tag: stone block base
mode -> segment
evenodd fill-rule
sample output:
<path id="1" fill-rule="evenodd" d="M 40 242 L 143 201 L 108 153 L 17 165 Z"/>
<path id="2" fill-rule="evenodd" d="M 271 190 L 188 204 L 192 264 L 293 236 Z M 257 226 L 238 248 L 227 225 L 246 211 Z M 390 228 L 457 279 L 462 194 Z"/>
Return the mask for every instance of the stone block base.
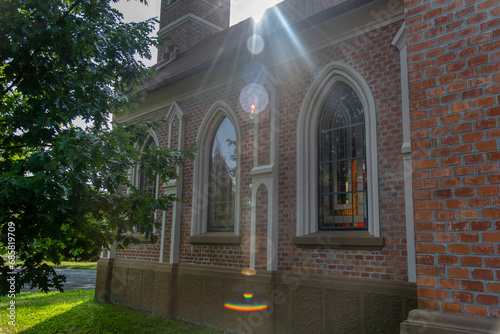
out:
<path id="1" fill-rule="evenodd" d="M 434 311 L 415 309 L 410 312 L 407 320 L 401 324 L 401 334 L 487 334 L 500 333 L 500 319 L 495 319 L 448 313 L 442 313 Z"/>
<path id="2" fill-rule="evenodd" d="M 321 333 L 365 333 L 398 334 L 401 322 L 406 319 L 408 312 L 416 307 L 416 285 L 407 282 L 346 277 L 332 277 L 300 273 L 259 271 L 253 276 L 244 276 L 240 268 L 233 268 L 193 265 L 174 265 L 140 261 L 101 259 L 98 266 L 98 277 L 96 287 L 96 300 L 115 303 L 150 312 L 157 315 L 186 321 L 232 332 L 243 333 L 306 333 L 310 334 Z M 224 307 L 225 302 L 243 303 L 267 303 L 267 309 L 253 312 L 240 312 Z M 251 301 L 246 301 L 244 297 L 245 292 L 253 295 Z"/>

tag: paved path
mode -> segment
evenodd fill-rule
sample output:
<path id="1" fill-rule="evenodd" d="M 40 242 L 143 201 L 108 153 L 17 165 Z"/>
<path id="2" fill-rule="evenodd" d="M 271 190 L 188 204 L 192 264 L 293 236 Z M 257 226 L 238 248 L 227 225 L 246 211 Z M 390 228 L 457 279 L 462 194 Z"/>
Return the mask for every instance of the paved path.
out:
<path id="1" fill-rule="evenodd" d="M 87 290 L 95 288 L 96 276 L 96 270 L 67 269 L 55 269 L 56 273 L 67 277 L 63 287 L 65 291 L 68 290 L 84 289 Z M 39 291 L 39 289 L 35 290 L 29 290 L 29 287 L 26 287 L 20 290 L 23 292 L 30 291 Z M 52 292 L 56 289 L 51 289 Z"/>

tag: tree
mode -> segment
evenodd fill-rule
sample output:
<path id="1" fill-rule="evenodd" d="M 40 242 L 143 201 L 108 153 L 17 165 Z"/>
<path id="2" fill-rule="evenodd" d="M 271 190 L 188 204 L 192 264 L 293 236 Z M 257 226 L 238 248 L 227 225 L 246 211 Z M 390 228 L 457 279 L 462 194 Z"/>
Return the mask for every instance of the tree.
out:
<path id="1" fill-rule="evenodd" d="M 68 250 L 76 256 L 83 251 L 81 246 L 90 244 L 105 247 L 114 244 L 124 247 L 138 241 L 130 234 L 135 226 L 140 226 L 148 238 L 155 242 L 153 227 L 158 224 L 154 219 L 155 210 L 168 210 L 175 199 L 172 195 L 155 199 L 150 193 L 143 193 L 130 183 L 127 171 L 138 164 L 148 176 L 159 175 L 163 182 L 176 177 L 175 165 L 182 164 L 185 157 L 192 157 L 193 148 L 178 153 L 157 146 L 144 152 L 140 150 L 149 129 L 160 125 L 153 122 L 109 127 L 108 114 L 130 111 L 140 100 L 140 85 L 152 72 L 133 56 L 150 57 L 149 46 L 158 44 L 157 40 L 149 36 L 154 27 L 155 19 L 137 23 L 124 23 L 122 15 L 109 4 L 118 0 L 1 0 L 0 5 L 0 164 L 0 242 L 9 255 L 16 253 L 23 264 L 15 276 L 16 291 L 24 284 L 47 291 L 51 286 L 61 290 L 64 277 L 58 275 L 45 261 L 57 263 Z M 0 295 L 5 295 L 10 287 L 7 278 L 13 275 L 9 256 L 0 258 Z M 85 130 L 73 124 L 79 117 L 89 125 Z"/>

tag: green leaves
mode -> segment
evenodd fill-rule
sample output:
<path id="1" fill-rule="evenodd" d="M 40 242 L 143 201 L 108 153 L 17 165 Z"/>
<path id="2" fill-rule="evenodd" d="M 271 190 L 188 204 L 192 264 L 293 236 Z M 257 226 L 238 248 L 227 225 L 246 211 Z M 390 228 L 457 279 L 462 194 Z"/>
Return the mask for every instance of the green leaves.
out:
<path id="1" fill-rule="evenodd" d="M 155 19 L 137 23 L 123 23 L 121 13 L 110 7 L 109 0 L 2 0 L 0 7 L 0 244 L 7 245 L 7 228 L 9 223 L 16 225 L 15 246 L 20 259 L 24 262 L 17 288 L 23 283 L 47 289 L 51 287 L 61 288 L 62 279 L 44 265 L 44 261 L 58 262 L 65 256 L 77 256 L 116 243 L 124 247 L 138 240 L 130 235 L 135 225 L 154 241 L 155 211 L 171 209 L 173 196 L 164 196 L 157 199 L 140 191 L 129 181 L 128 170 L 138 165 L 149 175 L 159 175 L 164 182 L 177 177 L 175 166 L 194 155 L 194 147 L 179 153 L 162 148 L 140 151 L 149 130 L 161 125 L 154 122 L 119 126 L 111 129 L 108 124 L 109 114 L 128 110 L 140 101 L 140 84 L 153 73 L 133 56 L 151 57 L 149 46 L 157 44 L 156 38 L 148 37 L 154 28 Z M 81 119 L 91 125 L 87 130 L 73 125 L 74 119 Z M 0 263 L 0 272 L 8 269 Z"/>

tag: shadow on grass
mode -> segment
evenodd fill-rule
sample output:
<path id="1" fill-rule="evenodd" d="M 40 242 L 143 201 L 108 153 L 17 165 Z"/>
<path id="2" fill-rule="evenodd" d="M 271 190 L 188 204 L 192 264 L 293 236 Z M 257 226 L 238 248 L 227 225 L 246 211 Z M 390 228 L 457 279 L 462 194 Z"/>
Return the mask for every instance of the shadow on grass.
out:
<path id="1" fill-rule="evenodd" d="M 84 333 L 101 334 L 116 333 L 139 334 L 158 333 L 162 334 L 179 333 L 206 334 L 220 332 L 206 328 L 195 326 L 181 322 L 155 317 L 146 312 L 137 311 L 127 308 L 109 304 L 103 304 L 93 300 L 94 290 L 74 290 L 63 293 L 58 292 L 42 293 L 38 292 L 22 293 L 16 297 L 16 326 L 12 327 L 7 324 L 7 316 L 0 320 L 0 333 L 9 333 L 38 334 L 69 333 L 73 334 Z M 5 311 L 9 301 L 7 299 L 0 302 L 0 307 Z"/>
<path id="2" fill-rule="evenodd" d="M 50 318 L 30 328 L 19 332 L 25 334 L 80 333 L 102 334 L 121 333 L 139 334 L 158 333 L 188 333 L 193 334 L 220 333 L 209 329 L 195 326 L 184 323 L 151 316 L 144 312 L 137 311 L 114 305 L 102 304 L 94 300 L 90 300 L 77 305 L 65 312 Z"/>

